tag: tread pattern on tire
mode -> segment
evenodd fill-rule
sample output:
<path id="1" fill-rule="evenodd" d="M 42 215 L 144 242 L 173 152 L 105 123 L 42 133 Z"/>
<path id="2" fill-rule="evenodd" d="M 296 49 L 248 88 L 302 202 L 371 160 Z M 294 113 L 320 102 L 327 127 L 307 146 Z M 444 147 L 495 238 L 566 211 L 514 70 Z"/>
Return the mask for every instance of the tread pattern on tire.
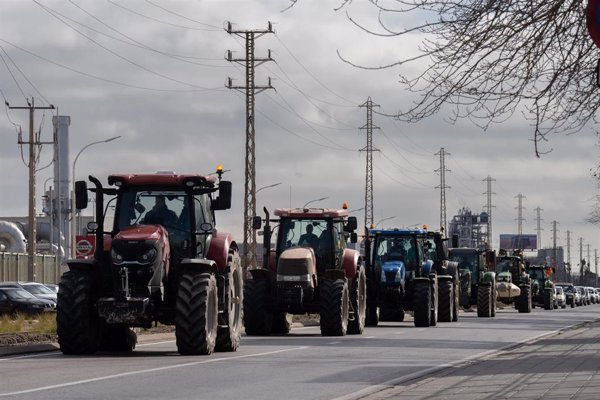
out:
<path id="1" fill-rule="evenodd" d="M 68 271 L 61 277 L 57 302 L 57 332 L 60 349 L 63 354 L 77 355 L 92 354 L 98 350 L 100 343 L 98 318 L 93 309 L 92 290 L 92 279 L 87 273 Z"/>
<path id="2" fill-rule="evenodd" d="M 438 280 L 438 322 L 452 322 L 453 316 L 453 285 L 452 281 L 448 280 Z"/>
<path id="3" fill-rule="evenodd" d="M 354 318 L 348 321 L 347 334 L 362 334 L 366 323 L 366 299 L 367 293 L 365 269 L 361 266 L 358 271 L 353 281 L 352 290 L 350 294 L 350 298 L 354 312 Z"/>
<path id="4" fill-rule="evenodd" d="M 478 285 L 477 290 L 477 313 L 478 317 L 488 318 L 492 316 L 492 306 L 493 302 L 492 299 L 492 295 L 493 291 L 491 286 L 483 285 Z"/>
<path id="5" fill-rule="evenodd" d="M 218 315 L 218 300 L 216 279 L 214 275 L 209 273 L 202 273 L 189 272 L 181 274 L 177 293 L 175 322 L 176 328 L 176 342 L 179 353 L 183 355 L 208 355 L 214 351 L 217 333 Z"/>
<path id="6" fill-rule="evenodd" d="M 532 309 L 531 286 L 520 286 L 521 292 L 517 300 L 518 301 L 517 308 L 519 313 L 530 313 Z"/>
<path id="7" fill-rule="evenodd" d="M 230 248 L 228 256 L 228 272 L 227 287 L 224 289 L 227 296 L 223 312 L 226 319 L 226 326 L 218 326 L 215 348 L 216 351 L 236 351 L 240 344 L 243 316 L 243 279 L 239 254 L 237 249 Z"/>
<path id="8" fill-rule="evenodd" d="M 268 309 L 268 293 L 269 284 L 266 279 L 250 279 L 245 282 L 243 305 L 244 311 L 243 316 L 246 335 L 270 335 L 272 328 L 272 321 L 273 315 Z"/>
<path id="9" fill-rule="evenodd" d="M 429 281 L 415 281 L 413 303 L 414 317 L 414 325 L 417 327 L 429 327 L 431 324 L 431 318 L 430 305 L 431 293 Z"/>
<path id="10" fill-rule="evenodd" d="M 343 279 L 338 279 L 334 280 L 328 279 L 322 279 L 319 286 L 320 306 L 320 328 L 322 336 L 345 336 L 347 332 L 349 308 L 349 293 L 347 280 Z"/>

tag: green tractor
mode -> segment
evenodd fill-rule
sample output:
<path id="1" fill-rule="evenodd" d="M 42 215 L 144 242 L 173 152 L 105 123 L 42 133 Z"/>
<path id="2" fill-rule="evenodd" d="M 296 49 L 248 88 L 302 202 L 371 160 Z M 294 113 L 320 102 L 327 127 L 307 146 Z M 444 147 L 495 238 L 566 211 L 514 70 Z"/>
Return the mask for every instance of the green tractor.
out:
<path id="1" fill-rule="evenodd" d="M 496 255 L 494 251 L 490 250 L 484 250 L 473 248 L 453 248 L 449 250 L 449 259 L 458 263 L 460 278 L 460 306 L 466 309 L 476 306 L 478 317 L 495 317 L 496 313 L 497 290 L 496 287 Z"/>
<path id="2" fill-rule="evenodd" d="M 496 265 L 497 279 L 496 287 L 498 300 L 505 304 L 514 304 L 516 309 L 521 313 L 530 313 L 532 309 L 532 302 L 531 279 L 527 272 L 528 262 L 524 264 L 521 250 L 514 251 L 512 255 L 508 255 L 506 250 L 501 249 L 498 256 Z"/>
<path id="3" fill-rule="evenodd" d="M 536 306 L 542 307 L 546 310 L 551 310 L 557 308 L 556 300 L 554 292 L 554 284 L 551 279 L 550 279 L 554 271 L 552 267 L 546 266 L 530 265 L 527 270 L 531 278 L 532 304 L 533 309 Z"/>

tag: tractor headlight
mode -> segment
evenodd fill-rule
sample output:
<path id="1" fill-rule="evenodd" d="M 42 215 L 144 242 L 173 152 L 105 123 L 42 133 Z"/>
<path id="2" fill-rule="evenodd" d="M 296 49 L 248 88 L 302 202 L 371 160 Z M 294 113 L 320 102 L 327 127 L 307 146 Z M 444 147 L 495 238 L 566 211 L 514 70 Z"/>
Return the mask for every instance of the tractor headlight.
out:
<path id="1" fill-rule="evenodd" d="M 123 261 L 123 256 L 117 252 L 113 247 L 111 250 L 111 258 L 113 262 L 113 263 L 117 265 L 122 263 Z"/>
<path id="2" fill-rule="evenodd" d="M 402 278 L 401 273 L 401 269 L 398 269 L 395 275 L 394 280 L 396 282 L 401 282 Z"/>
<path id="3" fill-rule="evenodd" d="M 386 282 L 387 280 L 386 275 L 384 270 L 382 269 L 381 273 L 381 277 L 380 278 L 382 282 Z"/>
<path id="4" fill-rule="evenodd" d="M 156 249 L 152 248 L 138 256 L 138 261 L 143 264 L 148 264 L 153 262 L 156 257 L 157 253 Z"/>

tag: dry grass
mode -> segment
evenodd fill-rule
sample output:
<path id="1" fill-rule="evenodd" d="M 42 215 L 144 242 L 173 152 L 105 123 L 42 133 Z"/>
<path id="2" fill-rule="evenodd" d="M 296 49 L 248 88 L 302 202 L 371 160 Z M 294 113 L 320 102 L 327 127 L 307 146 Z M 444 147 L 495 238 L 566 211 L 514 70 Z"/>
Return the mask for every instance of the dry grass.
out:
<path id="1" fill-rule="evenodd" d="M 56 333 L 56 313 L 44 313 L 37 316 L 35 320 L 30 317 L 19 315 L 17 319 L 13 319 L 9 316 L 4 316 L 0 317 L 0 334 L 21 333 L 32 333 L 49 334 Z"/>

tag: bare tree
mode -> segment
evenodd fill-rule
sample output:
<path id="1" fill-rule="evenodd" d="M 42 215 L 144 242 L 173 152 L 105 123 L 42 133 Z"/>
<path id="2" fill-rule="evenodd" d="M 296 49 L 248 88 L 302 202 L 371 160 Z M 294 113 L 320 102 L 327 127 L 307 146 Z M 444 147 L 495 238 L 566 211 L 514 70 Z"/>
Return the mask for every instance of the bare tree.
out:
<path id="1" fill-rule="evenodd" d="M 418 55 L 383 65 L 372 66 L 358 65 L 340 53 L 344 61 L 360 68 L 375 69 L 390 68 L 416 62 L 425 65 L 416 76 L 401 75 L 401 82 L 410 90 L 419 94 L 418 100 L 407 109 L 398 111 L 397 119 L 415 122 L 439 112 L 443 105 L 450 105 L 452 118 L 468 118 L 484 130 L 492 123 L 505 121 L 517 112 L 522 112 L 531 123 L 536 157 L 545 152 L 539 145 L 552 132 L 576 133 L 594 120 L 600 103 L 599 92 L 594 84 L 594 72 L 599 53 L 588 35 L 585 21 L 586 1 L 576 0 L 369 0 L 379 13 L 379 30 L 368 30 L 363 23 L 352 16 L 351 0 L 342 0 L 338 9 L 344 9 L 350 21 L 372 35 L 403 38 L 416 33 L 426 34 Z M 394 28 L 405 15 L 422 22 L 401 30 Z"/>

